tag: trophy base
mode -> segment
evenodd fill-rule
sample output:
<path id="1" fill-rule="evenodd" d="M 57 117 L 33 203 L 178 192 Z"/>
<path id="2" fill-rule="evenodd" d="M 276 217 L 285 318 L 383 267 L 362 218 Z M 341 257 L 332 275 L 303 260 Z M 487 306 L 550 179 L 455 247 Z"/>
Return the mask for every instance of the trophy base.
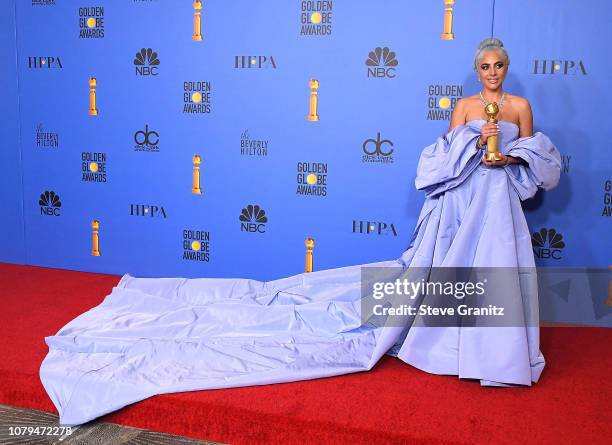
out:
<path id="1" fill-rule="evenodd" d="M 96 110 L 91 110 L 87 113 L 92 116 L 96 116 L 98 115 L 98 111 Z"/>
<path id="2" fill-rule="evenodd" d="M 92 251 L 92 256 L 96 256 L 97 257 L 101 256 L 99 251 Z"/>
<path id="3" fill-rule="evenodd" d="M 454 40 L 454 33 L 442 33 L 441 35 L 441 39 L 444 40 Z"/>
<path id="4" fill-rule="evenodd" d="M 202 190 L 200 189 L 193 189 L 192 187 L 192 194 L 202 194 Z"/>
<path id="5" fill-rule="evenodd" d="M 308 115 L 307 118 L 308 121 L 319 121 L 319 116 L 317 115 Z"/>
<path id="6" fill-rule="evenodd" d="M 204 38 L 200 35 L 193 35 L 192 38 L 193 41 L 202 41 L 203 39 Z"/>
<path id="7" fill-rule="evenodd" d="M 498 161 L 502 160 L 502 157 L 500 152 L 491 153 L 489 152 L 485 154 L 485 160 L 490 162 L 493 161 Z"/>

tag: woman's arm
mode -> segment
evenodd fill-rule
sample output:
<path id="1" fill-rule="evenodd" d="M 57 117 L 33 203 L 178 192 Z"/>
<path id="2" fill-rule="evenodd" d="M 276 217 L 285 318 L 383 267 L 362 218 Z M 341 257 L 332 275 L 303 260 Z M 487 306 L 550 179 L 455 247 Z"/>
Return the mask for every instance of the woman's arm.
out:
<path id="1" fill-rule="evenodd" d="M 519 137 L 524 137 L 533 136 L 533 117 L 531 108 L 528 100 L 524 98 L 519 98 L 516 105 L 519 116 Z"/>

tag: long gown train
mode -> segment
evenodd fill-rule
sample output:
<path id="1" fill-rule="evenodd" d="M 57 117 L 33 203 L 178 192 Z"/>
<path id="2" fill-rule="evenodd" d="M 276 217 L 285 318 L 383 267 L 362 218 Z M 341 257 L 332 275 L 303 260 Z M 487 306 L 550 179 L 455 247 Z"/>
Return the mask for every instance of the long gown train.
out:
<path id="1" fill-rule="evenodd" d="M 399 259 L 312 272 L 266 282 L 244 279 L 135 278 L 126 274 L 101 304 L 72 320 L 54 336 L 45 337 L 49 351 L 40 368 L 40 379 L 58 411 L 61 425 L 80 424 L 156 394 L 195 390 L 267 384 L 309 379 L 370 370 L 384 354 L 394 355 L 405 362 L 427 372 L 477 379 L 484 385 L 528 385 L 539 380 L 545 361 L 539 349 L 539 331 L 537 326 L 483 328 L 461 326 L 437 327 L 380 325 L 361 322 L 362 268 L 369 266 L 411 270 L 415 268 L 479 266 L 488 267 L 530 268 L 535 266 L 529 232 L 520 201 L 532 197 L 539 188 L 550 189 L 559 182 L 560 155 L 549 139 L 539 132 L 530 137 L 519 138 L 517 125 L 501 121 L 500 144 L 504 153 L 526 160 L 526 164 L 491 169 L 482 165 L 476 143 L 483 120 L 476 120 L 460 125 L 423 150 L 417 170 L 416 186 L 427 195 L 409 247 Z M 520 289 L 508 304 L 537 315 L 537 286 L 532 277 L 519 274 Z"/>

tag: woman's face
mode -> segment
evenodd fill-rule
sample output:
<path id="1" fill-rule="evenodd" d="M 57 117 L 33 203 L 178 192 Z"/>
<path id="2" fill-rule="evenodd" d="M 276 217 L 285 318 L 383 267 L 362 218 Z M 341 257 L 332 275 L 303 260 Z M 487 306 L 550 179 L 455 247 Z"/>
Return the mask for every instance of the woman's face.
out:
<path id="1" fill-rule="evenodd" d="M 495 50 L 487 51 L 482 53 L 482 57 L 477 67 L 478 76 L 480 81 L 486 89 L 495 90 L 500 88 L 507 74 L 508 68 L 507 64 L 501 53 Z"/>

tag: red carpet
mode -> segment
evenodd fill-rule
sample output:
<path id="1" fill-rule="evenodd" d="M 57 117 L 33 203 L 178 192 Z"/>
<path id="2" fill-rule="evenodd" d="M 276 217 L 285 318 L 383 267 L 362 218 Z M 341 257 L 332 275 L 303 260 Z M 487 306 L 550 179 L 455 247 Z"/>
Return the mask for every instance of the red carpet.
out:
<path id="1" fill-rule="evenodd" d="M 477 382 L 460 380 L 455 377 L 429 375 L 391 357 L 386 357 L 370 372 L 310 381 L 265 386 L 194 392 L 157 396 L 130 406 L 104 418 L 108 421 L 141 428 L 234 444 L 272 443 L 295 444 L 312 443 L 381 444 L 397 443 L 416 444 L 582 443 L 587 444 L 608 444 L 612 435 L 612 353 L 612 329 L 575 327 L 548 327 L 542 329 L 542 350 L 548 363 L 539 384 L 531 388 L 481 388 Z M 0 264 L 0 339 L 2 350 L 0 361 L 0 403 L 55 412 L 39 380 L 38 368 L 48 350 L 42 337 L 53 334 L 74 317 L 101 302 L 118 280 L 115 276 Z"/>

